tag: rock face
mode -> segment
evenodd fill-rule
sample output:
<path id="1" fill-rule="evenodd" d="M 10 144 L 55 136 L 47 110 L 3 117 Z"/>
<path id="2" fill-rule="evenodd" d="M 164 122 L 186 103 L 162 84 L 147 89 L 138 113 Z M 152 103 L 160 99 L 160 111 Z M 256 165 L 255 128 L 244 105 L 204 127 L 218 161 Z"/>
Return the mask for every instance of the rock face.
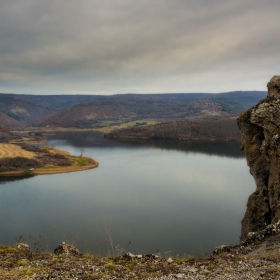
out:
<path id="1" fill-rule="evenodd" d="M 267 85 L 268 89 L 268 96 L 257 104 L 245 112 L 241 113 L 237 121 L 239 128 L 242 133 L 242 140 L 243 144 L 242 149 L 245 154 L 250 171 L 256 182 L 256 191 L 248 198 L 247 209 L 245 215 L 242 221 L 241 241 L 246 239 L 249 232 L 254 232 L 262 230 L 268 225 L 277 222 L 280 218 L 280 76 L 274 76 Z"/>

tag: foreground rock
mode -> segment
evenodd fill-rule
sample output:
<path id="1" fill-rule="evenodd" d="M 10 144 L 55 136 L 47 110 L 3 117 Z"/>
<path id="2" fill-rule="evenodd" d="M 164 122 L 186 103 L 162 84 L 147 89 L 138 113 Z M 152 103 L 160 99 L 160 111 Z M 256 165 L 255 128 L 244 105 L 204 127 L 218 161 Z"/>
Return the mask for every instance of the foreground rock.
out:
<path id="1" fill-rule="evenodd" d="M 68 256 L 69 255 L 80 256 L 82 255 L 77 248 L 70 244 L 65 244 L 67 243 L 63 242 L 59 244 L 59 246 L 54 249 L 54 253 L 58 255 L 64 255 Z"/>
<path id="2" fill-rule="evenodd" d="M 247 254 L 258 251 L 260 252 L 269 251 L 280 248 L 280 219 L 277 223 L 266 226 L 263 230 L 256 232 L 249 232 L 246 238 L 240 244 L 231 246 L 226 245 L 222 245 L 216 248 L 213 252 L 214 255 L 219 254 L 226 252 L 237 254 Z"/>
<path id="3" fill-rule="evenodd" d="M 241 240 L 246 239 L 248 233 L 262 230 L 268 225 L 277 222 L 280 218 L 280 205 L 279 201 L 280 197 L 280 111 L 280 76 L 274 76 L 268 84 L 268 94 L 267 98 L 260 101 L 259 103 L 240 115 L 237 121 L 242 133 L 243 149 L 246 156 L 247 162 L 250 168 L 250 172 L 254 177 L 257 187 L 255 192 L 248 198 L 247 209 L 245 215 L 242 221 L 242 225 Z"/>
<path id="4" fill-rule="evenodd" d="M 274 234 L 264 238 L 260 244 L 256 245 L 255 241 L 249 245 L 228 246 L 227 250 L 216 252 L 210 256 L 205 258 L 197 258 L 193 256 L 189 256 L 181 258 L 169 257 L 164 258 L 159 255 L 150 254 L 146 255 L 136 255 L 128 253 L 121 256 L 109 257 L 97 257 L 87 254 L 82 254 L 72 245 L 63 242 L 55 249 L 55 253 L 35 253 L 30 251 L 28 245 L 22 243 L 12 247 L 5 247 L 0 245 L 0 279 L 39 280 L 78 279 L 86 280 L 101 279 L 178 279 L 242 279 L 279 279 L 280 263 L 280 254 L 279 247 L 267 246 L 269 244 L 279 244 L 279 234 Z M 273 237 L 274 241 L 268 239 Z M 245 249 L 240 250 L 241 246 Z"/>

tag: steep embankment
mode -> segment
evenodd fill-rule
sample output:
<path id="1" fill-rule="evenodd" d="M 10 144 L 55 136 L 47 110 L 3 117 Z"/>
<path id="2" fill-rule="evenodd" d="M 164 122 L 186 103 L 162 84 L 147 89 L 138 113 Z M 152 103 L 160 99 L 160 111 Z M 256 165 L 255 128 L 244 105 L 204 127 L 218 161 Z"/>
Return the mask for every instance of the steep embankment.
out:
<path id="1" fill-rule="evenodd" d="M 262 230 L 268 224 L 277 222 L 280 218 L 280 174 L 279 170 L 280 164 L 280 76 L 274 76 L 268 84 L 268 96 L 247 111 L 241 114 L 237 121 L 242 133 L 243 149 L 246 156 L 250 171 L 254 178 L 257 186 L 256 191 L 248 198 L 247 209 L 245 215 L 242 221 L 242 225 L 241 240 L 244 240 L 249 232 Z"/>

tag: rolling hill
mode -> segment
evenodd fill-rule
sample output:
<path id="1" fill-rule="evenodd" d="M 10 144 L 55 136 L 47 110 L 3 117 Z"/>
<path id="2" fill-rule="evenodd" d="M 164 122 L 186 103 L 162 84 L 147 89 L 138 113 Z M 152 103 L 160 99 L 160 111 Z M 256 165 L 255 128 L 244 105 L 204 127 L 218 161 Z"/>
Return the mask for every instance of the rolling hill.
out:
<path id="1" fill-rule="evenodd" d="M 240 113 L 266 96 L 267 93 L 263 91 L 239 91 L 237 92 L 229 92 L 217 94 L 197 93 L 188 93 L 184 94 L 180 93 L 164 94 L 120 94 L 108 96 L 94 95 L 53 95 L 49 96 L 35 95 L 0 94 L 0 124 L 12 129 L 17 129 L 27 127 L 42 126 L 77 127 L 85 128 L 102 127 L 114 124 L 120 124 L 135 121 L 151 119 L 158 121 L 169 121 L 182 120 L 193 117 L 222 116 L 227 116 Z"/>

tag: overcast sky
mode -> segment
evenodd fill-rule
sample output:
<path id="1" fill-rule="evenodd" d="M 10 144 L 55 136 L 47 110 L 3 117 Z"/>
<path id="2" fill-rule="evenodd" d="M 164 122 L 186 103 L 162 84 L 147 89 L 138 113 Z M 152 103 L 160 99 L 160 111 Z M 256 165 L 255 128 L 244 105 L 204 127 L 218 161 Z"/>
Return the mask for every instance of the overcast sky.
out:
<path id="1" fill-rule="evenodd" d="M 280 75 L 280 0 L 274 0 L 60 0 L 0 0 L 0 92 L 5 93 L 44 94 L 109 94 L 124 93 L 221 92 L 237 90 L 266 90 L 266 84 L 273 75 Z"/>

